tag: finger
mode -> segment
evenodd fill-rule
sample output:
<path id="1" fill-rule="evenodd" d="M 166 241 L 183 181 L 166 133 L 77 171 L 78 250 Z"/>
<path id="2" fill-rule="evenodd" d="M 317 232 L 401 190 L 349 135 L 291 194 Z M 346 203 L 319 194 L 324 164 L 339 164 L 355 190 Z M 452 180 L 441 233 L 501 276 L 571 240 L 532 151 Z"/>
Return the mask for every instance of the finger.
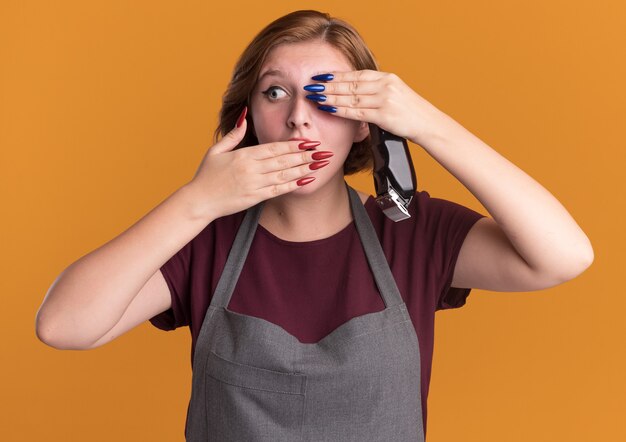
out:
<path id="1" fill-rule="evenodd" d="M 300 140 L 294 141 L 282 141 L 263 144 L 251 147 L 247 149 L 252 159 L 262 160 L 267 158 L 271 158 L 290 153 L 301 152 L 308 147 L 304 142 Z M 316 145 L 315 150 L 319 149 L 320 145 Z M 313 143 L 319 143 L 319 141 L 313 141 Z"/>
<path id="2" fill-rule="evenodd" d="M 233 150 L 241 141 L 246 133 L 247 125 L 246 114 L 247 116 L 247 106 L 245 106 L 238 119 L 239 127 L 237 125 L 213 146 L 209 151 L 213 154 L 225 152 Z"/>
<path id="3" fill-rule="evenodd" d="M 358 71 L 336 72 L 329 72 L 334 77 L 330 80 L 326 80 L 323 84 L 315 83 L 314 86 L 318 88 L 323 88 L 323 91 L 319 90 L 315 90 L 315 92 L 322 92 L 332 94 L 375 94 L 379 89 L 376 82 L 384 78 L 390 74 L 372 70 L 360 70 Z M 324 81 L 322 80 L 313 80 L 316 76 L 312 77 L 312 81 Z"/>
<path id="4" fill-rule="evenodd" d="M 321 105 L 326 105 L 338 107 L 363 108 L 379 108 L 382 104 L 382 97 L 375 95 L 363 95 L 359 94 L 349 95 L 336 95 L 314 94 L 318 97 L 309 98 L 311 95 L 306 96 L 311 100 L 317 102 Z M 320 95 L 326 98 L 323 100 L 319 98 Z"/>
<path id="5" fill-rule="evenodd" d="M 366 70 L 348 71 L 339 72 L 335 71 L 328 72 L 333 75 L 333 79 L 328 81 L 333 83 L 337 82 L 356 81 L 375 81 L 381 79 L 388 73 L 374 70 Z"/>
<path id="6" fill-rule="evenodd" d="M 315 83 L 316 88 L 315 92 L 320 93 L 325 95 L 329 94 L 346 95 L 358 94 L 363 95 L 369 95 L 377 93 L 381 88 L 378 80 L 368 81 L 359 80 L 336 82 L 334 80 L 330 83 Z M 323 90 L 319 89 L 323 88 Z"/>
<path id="7" fill-rule="evenodd" d="M 308 175 L 313 174 L 323 167 L 327 166 L 329 164 L 329 160 L 324 160 L 322 161 L 316 161 L 312 163 L 275 171 L 264 174 L 262 178 L 259 182 L 264 187 L 269 185 L 282 184 L 302 178 Z"/>
<path id="8" fill-rule="evenodd" d="M 297 180 L 306 176 L 314 174 L 323 167 L 329 164 L 329 159 L 308 164 L 306 164 L 290 168 L 267 173 L 262 175 L 258 182 L 261 187 L 263 187 L 282 184 Z M 312 170 L 311 166 L 317 163 L 323 166 Z"/>
<path id="9" fill-rule="evenodd" d="M 259 190 L 260 195 L 262 199 L 266 200 L 284 194 L 291 192 L 314 181 L 315 177 L 311 176 L 307 176 L 293 180 L 289 182 L 281 184 L 275 184 L 267 186 Z"/>
<path id="10" fill-rule="evenodd" d="M 354 120 L 358 121 L 371 122 L 375 124 L 379 124 L 377 122 L 380 115 L 380 108 L 365 108 L 335 107 L 334 105 L 334 112 L 327 112 L 332 115 Z M 320 110 L 321 113 L 326 111 Z"/>
<path id="11" fill-rule="evenodd" d="M 326 151 L 318 151 L 312 152 L 306 151 L 302 151 L 298 153 L 290 153 L 257 161 L 254 167 L 258 173 L 268 173 L 291 168 L 302 165 L 307 165 L 318 160 L 325 160 L 330 158 L 333 156 L 332 152 Z M 312 157 L 315 153 L 316 158 Z"/>

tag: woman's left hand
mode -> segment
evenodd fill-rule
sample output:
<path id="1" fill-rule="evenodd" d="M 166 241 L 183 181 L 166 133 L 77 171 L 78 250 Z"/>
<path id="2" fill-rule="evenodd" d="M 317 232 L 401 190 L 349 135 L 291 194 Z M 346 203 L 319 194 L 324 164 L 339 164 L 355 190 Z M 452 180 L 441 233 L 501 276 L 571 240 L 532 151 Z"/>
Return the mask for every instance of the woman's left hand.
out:
<path id="1" fill-rule="evenodd" d="M 350 119 L 372 123 L 387 131 L 418 144 L 430 133 L 443 123 L 442 118 L 446 115 L 415 92 L 395 74 L 372 70 L 362 70 L 345 72 L 331 72 L 334 78 L 325 82 L 314 84 L 324 86 L 324 91 L 315 91 L 317 96 L 322 95 L 326 96 L 326 100 L 319 101 L 319 105 L 331 106 L 335 108 L 335 115 Z"/>

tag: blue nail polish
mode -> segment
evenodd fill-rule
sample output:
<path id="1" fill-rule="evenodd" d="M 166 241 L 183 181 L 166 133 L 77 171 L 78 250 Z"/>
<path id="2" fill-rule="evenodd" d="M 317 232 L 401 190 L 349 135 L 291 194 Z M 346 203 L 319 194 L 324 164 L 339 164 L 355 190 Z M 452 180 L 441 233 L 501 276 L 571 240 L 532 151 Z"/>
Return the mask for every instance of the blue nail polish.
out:
<path id="1" fill-rule="evenodd" d="M 336 112 L 337 108 L 333 106 L 324 105 L 320 105 L 319 107 L 318 105 L 318 109 L 329 112 L 334 113 Z"/>
<path id="2" fill-rule="evenodd" d="M 311 77 L 312 80 L 317 81 L 330 81 L 334 79 L 334 75 L 329 73 L 330 74 L 322 74 Z"/>
<path id="3" fill-rule="evenodd" d="M 325 90 L 325 86 L 321 84 L 313 84 L 305 86 L 304 85 L 304 90 L 312 92 L 321 92 Z"/>
<path id="4" fill-rule="evenodd" d="M 327 98 L 326 95 L 320 94 L 312 94 L 310 95 L 306 95 L 306 98 L 314 101 L 321 102 L 326 101 Z"/>

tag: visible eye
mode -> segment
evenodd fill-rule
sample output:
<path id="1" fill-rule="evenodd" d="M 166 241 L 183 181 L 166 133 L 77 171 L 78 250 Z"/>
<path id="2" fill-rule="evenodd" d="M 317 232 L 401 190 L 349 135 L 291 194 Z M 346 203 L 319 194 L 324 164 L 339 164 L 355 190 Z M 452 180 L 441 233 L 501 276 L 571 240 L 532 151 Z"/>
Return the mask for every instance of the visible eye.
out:
<path id="1" fill-rule="evenodd" d="M 261 93 L 268 97 L 269 101 L 273 101 L 277 99 L 281 97 L 277 97 L 275 92 L 273 91 L 281 91 L 285 92 L 283 89 L 277 86 L 270 86 L 269 88 L 262 92 Z"/>

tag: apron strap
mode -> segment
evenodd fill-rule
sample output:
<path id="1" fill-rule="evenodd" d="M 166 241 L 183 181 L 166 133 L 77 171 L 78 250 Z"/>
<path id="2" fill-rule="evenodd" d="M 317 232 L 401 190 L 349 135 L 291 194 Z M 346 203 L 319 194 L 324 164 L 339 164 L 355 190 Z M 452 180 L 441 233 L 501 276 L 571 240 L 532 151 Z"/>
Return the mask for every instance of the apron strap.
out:
<path id="1" fill-rule="evenodd" d="M 352 214 L 367 259 L 386 308 L 392 307 L 402 303 L 402 299 L 373 226 L 365 209 L 356 191 L 345 182 L 348 190 Z M 254 238 L 264 201 L 261 202 L 247 210 L 233 243 L 223 271 L 212 298 L 210 306 L 225 309 L 228 305 Z"/>
<path id="2" fill-rule="evenodd" d="M 362 245 L 379 291 L 387 308 L 403 303 L 399 290 L 395 281 L 375 230 L 367 213 L 356 191 L 346 183 L 350 196 L 351 207 L 357 230 L 360 236 Z"/>
<path id="3" fill-rule="evenodd" d="M 230 250 L 225 266 L 217 285 L 211 301 L 210 305 L 220 308 L 226 308 L 228 305 L 242 269 L 250 247 L 254 238 L 264 201 L 261 201 L 256 205 L 248 209 L 240 226 Z"/>

